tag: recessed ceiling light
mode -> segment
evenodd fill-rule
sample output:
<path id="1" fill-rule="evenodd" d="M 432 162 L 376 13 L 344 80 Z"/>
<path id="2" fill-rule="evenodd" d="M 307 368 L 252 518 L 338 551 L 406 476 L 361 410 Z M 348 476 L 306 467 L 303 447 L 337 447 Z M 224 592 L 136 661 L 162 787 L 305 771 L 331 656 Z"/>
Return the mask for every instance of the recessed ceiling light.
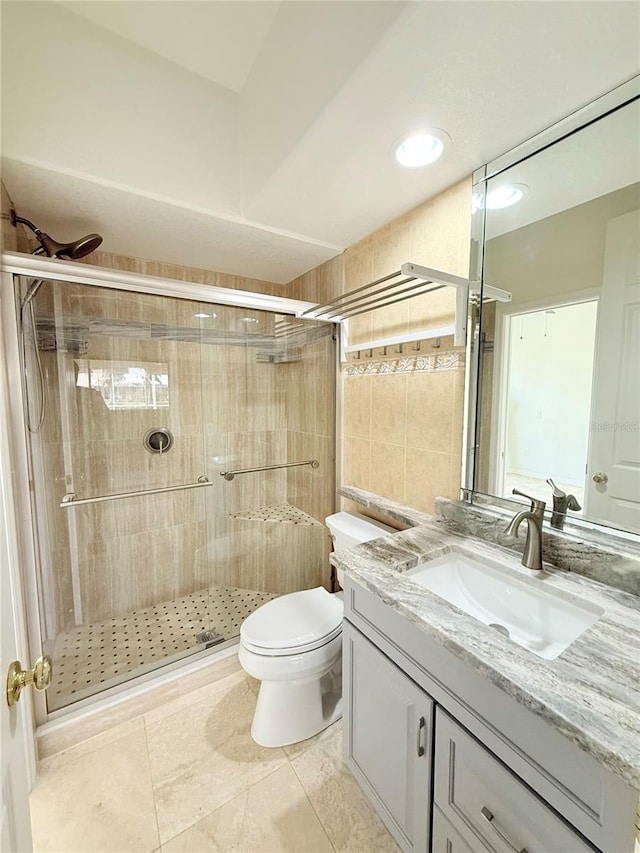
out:
<path id="1" fill-rule="evenodd" d="M 432 130 L 422 130 L 409 133 L 396 140 L 392 146 L 391 150 L 395 159 L 400 165 L 410 168 L 419 168 L 433 163 L 441 157 L 450 140 L 442 130 Z"/>
<path id="2" fill-rule="evenodd" d="M 521 201 L 528 195 L 529 189 L 527 185 L 519 183 L 494 187 L 487 192 L 485 203 L 486 208 L 490 210 L 497 210 L 513 206 Z"/>
<path id="3" fill-rule="evenodd" d="M 200 319 L 215 318 L 218 316 L 214 313 L 212 314 L 206 313 L 195 313 L 193 317 Z"/>
<path id="4" fill-rule="evenodd" d="M 243 322 L 255 324 L 259 323 L 259 319 L 249 317 L 245 317 L 244 319 L 243 317 Z"/>

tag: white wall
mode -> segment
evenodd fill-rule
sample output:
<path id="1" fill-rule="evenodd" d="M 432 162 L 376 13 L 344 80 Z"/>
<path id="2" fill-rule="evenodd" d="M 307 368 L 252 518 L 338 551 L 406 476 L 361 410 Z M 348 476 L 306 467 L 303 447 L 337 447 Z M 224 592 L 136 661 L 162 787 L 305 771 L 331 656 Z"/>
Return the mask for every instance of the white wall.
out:
<path id="1" fill-rule="evenodd" d="M 506 471 L 543 479 L 549 477 L 567 484 L 580 485 L 584 483 L 590 415 L 597 302 L 588 302 L 553 309 L 554 313 L 539 311 L 512 317 L 510 332 L 510 367 L 508 381 Z"/>
<path id="2" fill-rule="evenodd" d="M 158 194 L 224 213 L 239 213 L 240 203 L 237 133 L 237 94 L 95 25 L 53 2 L 2 3 L 2 149 L 4 157 L 35 161 L 123 185 L 134 191 Z"/>

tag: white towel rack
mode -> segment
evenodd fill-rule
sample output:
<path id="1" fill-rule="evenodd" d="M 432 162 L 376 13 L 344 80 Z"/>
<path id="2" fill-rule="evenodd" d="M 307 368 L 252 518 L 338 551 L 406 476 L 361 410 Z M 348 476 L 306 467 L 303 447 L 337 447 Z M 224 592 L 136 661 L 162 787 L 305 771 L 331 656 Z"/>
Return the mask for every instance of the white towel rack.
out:
<path id="1" fill-rule="evenodd" d="M 298 316 L 343 323 L 351 318 L 370 311 L 378 310 L 416 296 L 421 296 L 448 287 L 455 287 L 457 295 L 454 325 L 445 327 L 352 345 L 345 338 L 342 350 L 343 357 L 350 352 L 396 345 L 426 339 L 453 335 L 455 346 L 464 345 L 466 337 L 467 307 L 469 292 L 480 292 L 480 283 L 458 276 L 408 262 L 397 271 L 341 295 L 327 302 L 302 311 Z M 483 300 L 511 301 L 511 292 L 484 285 Z"/>

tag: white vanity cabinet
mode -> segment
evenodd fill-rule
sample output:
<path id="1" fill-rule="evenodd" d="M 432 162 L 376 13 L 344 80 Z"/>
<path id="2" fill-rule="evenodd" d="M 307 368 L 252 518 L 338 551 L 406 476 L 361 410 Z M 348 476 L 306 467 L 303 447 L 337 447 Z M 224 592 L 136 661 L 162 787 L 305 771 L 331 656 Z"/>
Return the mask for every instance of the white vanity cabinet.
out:
<path id="1" fill-rule="evenodd" d="M 370 592 L 347 578 L 345 584 L 345 621 L 343 625 L 343 664 L 345 759 L 359 783 L 402 849 L 427 853 L 573 853 L 633 853 L 638 793 L 551 727 Z"/>
<path id="2" fill-rule="evenodd" d="M 499 853 L 503 851 L 524 853 L 592 853 L 592 847 L 583 840 L 538 797 L 487 750 L 439 707 L 436 713 L 435 740 L 435 768 L 434 801 L 450 824 L 469 845 L 470 849 L 479 849 Z M 447 848 L 434 840 L 433 853 L 448 853 Z"/>
<path id="3" fill-rule="evenodd" d="M 436 805 L 433 810 L 432 835 L 432 848 L 433 853 L 479 853 L 471 848 L 444 816 Z"/>
<path id="4" fill-rule="evenodd" d="M 343 639 L 343 661 L 347 659 L 349 718 L 345 719 L 346 737 L 349 764 L 360 785 L 365 790 L 397 840 L 406 850 L 424 851 L 428 849 L 431 785 L 434 703 L 417 685 L 371 643 L 351 629 Z"/>

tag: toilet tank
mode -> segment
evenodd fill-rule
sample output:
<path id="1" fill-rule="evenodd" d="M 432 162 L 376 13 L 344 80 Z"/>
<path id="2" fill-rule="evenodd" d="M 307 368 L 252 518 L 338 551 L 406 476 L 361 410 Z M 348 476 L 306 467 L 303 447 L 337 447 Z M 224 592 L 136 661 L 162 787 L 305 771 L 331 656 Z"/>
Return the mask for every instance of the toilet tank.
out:
<path id="1" fill-rule="evenodd" d="M 358 513 L 338 512 L 326 518 L 325 522 L 330 531 L 336 551 L 352 547 L 377 538 L 399 532 L 387 525 L 364 516 Z"/>

